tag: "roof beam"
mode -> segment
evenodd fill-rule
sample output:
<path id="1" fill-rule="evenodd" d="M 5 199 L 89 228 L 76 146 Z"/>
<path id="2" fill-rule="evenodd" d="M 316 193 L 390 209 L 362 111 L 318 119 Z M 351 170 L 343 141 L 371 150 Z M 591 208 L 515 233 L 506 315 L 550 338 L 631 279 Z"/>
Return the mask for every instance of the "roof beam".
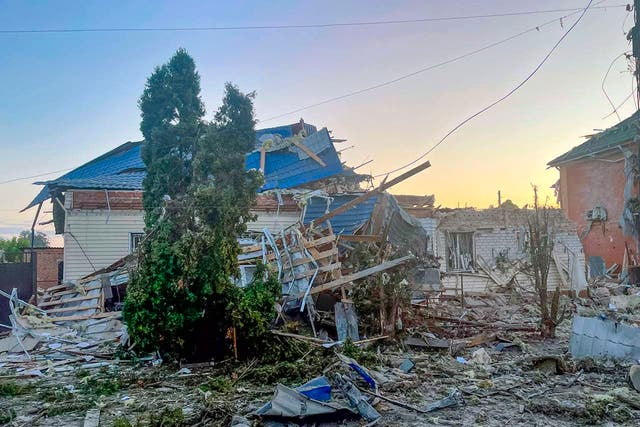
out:
<path id="1" fill-rule="evenodd" d="M 321 224 L 330 219 L 352 208 L 375 195 L 380 194 L 387 190 L 389 188 L 405 180 L 430 167 L 431 165 L 429 161 L 427 161 L 387 182 L 385 178 L 379 187 L 360 196 L 311 222 L 314 224 Z"/>

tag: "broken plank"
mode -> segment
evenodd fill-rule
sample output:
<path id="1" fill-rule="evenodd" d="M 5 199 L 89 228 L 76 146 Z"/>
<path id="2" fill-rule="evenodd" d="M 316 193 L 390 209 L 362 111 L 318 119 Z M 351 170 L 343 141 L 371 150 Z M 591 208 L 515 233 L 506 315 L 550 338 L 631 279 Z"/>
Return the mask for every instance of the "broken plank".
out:
<path id="1" fill-rule="evenodd" d="M 262 251 L 262 246 L 260 245 L 252 245 L 254 246 L 249 246 L 241 247 L 241 251 L 244 253 L 255 252 Z"/>
<path id="2" fill-rule="evenodd" d="M 353 281 L 378 273 L 405 263 L 416 258 L 412 254 L 389 261 L 385 262 L 373 267 L 348 275 L 327 283 L 314 287 L 310 290 L 310 294 L 315 294 L 326 290 L 330 290 Z M 300 297 L 304 297 L 304 293 L 300 293 Z"/>
<path id="3" fill-rule="evenodd" d="M 83 427 L 99 427 L 100 421 L 100 412 L 101 412 L 100 408 L 92 408 L 94 409 L 89 409 L 86 413 L 83 425 Z"/>
<path id="4" fill-rule="evenodd" d="M 328 341 L 317 338 L 290 333 L 274 330 L 269 331 L 275 335 L 292 338 L 310 342 L 319 344 L 323 344 L 331 341 Z"/>
<path id="5" fill-rule="evenodd" d="M 55 323 L 57 322 L 72 321 L 76 321 L 92 319 L 99 319 L 111 317 L 116 318 L 121 317 L 122 312 L 118 311 L 116 312 L 109 312 L 99 313 L 91 315 L 77 315 L 69 316 L 51 317 L 47 319 Z"/>
<path id="6" fill-rule="evenodd" d="M 334 235 L 330 235 L 315 240 L 307 241 L 304 243 L 304 247 L 308 249 L 308 248 L 320 246 L 324 244 L 332 243 L 336 241 L 336 236 Z"/>
<path id="7" fill-rule="evenodd" d="M 266 151 L 264 145 L 262 145 L 260 151 L 260 171 L 264 173 L 265 169 L 266 157 Z"/>
<path id="8" fill-rule="evenodd" d="M 53 309 L 44 311 L 48 314 L 65 312 L 74 311 L 84 311 L 93 309 L 96 310 L 100 308 L 97 304 L 92 306 L 77 306 L 62 308 Z"/>
<path id="9" fill-rule="evenodd" d="M 42 298 L 47 298 L 51 299 L 53 297 L 73 294 L 76 293 L 80 293 L 87 292 L 92 290 L 101 289 L 103 285 L 99 285 L 87 286 L 81 289 L 73 289 L 65 291 L 58 292 L 50 294 L 44 294 Z"/>
<path id="10" fill-rule="evenodd" d="M 46 307 L 55 306 L 68 303 L 75 302 L 91 300 L 100 298 L 98 294 L 93 296 L 85 296 L 65 299 L 61 299 L 52 301 L 45 302 L 38 305 L 40 307 Z"/>
<path id="11" fill-rule="evenodd" d="M 325 162 L 315 153 L 304 144 L 302 142 L 298 141 L 294 138 L 292 138 L 292 141 L 294 145 L 300 149 L 312 159 L 317 162 L 320 166 L 325 167 L 327 166 Z"/>
<path id="12" fill-rule="evenodd" d="M 349 202 L 344 204 L 332 211 L 311 222 L 314 224 L 321 224 L 333 217 L 347 211 L 352 208 L 373 196 L 382 193 L 387 189 L 430 167 L 430 162 L 427 161 L 387 182 L 383 182 L 380 186 L 375 189 L 355 198 Z"/>
<path id="13" fill-rule="evenodd" d="M 58 285 L 45 289 L 47 290 L 45 291 L 50 293 L 54 291 L 67 289 L 71 286 L 75 286 L 72 284 L 61 284 L 63 285 Z"/>
<path id="14" fill-rule="evenodd" d="M 298 266 L 306 263 L 310 263 L 314 261 L 318 261 L 326 259 L 338 254 L 338 250 L 336 248 L 322 252 L 317 251 L 312 247 L 313 251 L 309 250 L 313 258 L 314 259 L 308 258 L 295 259 L 293 262 L 293 267 Z"/>

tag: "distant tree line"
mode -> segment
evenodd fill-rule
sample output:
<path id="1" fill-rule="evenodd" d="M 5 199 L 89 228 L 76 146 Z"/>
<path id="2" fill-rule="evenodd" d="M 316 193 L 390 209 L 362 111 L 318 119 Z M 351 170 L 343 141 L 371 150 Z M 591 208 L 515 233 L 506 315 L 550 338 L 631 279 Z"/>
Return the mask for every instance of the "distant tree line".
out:
<path id="1" fill-rule="evenodd" d="M 14 236 L 10 238 L 4 238 L 0 237 L 0 262 L 6 262 L 10 263 L 22 261 L 22 257 L 23 249 L 31 247 L 31 232 L 28 230 L 23 230 L 18 236 Z M 40 248 L 49 246 L 49 241 L 47 236 L 41 232 L 35 233 L 34 246 Z"/>

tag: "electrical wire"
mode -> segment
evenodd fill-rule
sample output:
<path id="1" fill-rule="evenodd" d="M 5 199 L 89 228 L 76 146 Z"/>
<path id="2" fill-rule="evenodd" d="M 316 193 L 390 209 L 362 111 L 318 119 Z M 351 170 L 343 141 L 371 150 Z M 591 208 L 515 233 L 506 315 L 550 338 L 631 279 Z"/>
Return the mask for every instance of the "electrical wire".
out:
<path id="1" fill-rule="evenodd" d="M 613 66 L 617 61 L 619 59 L 628 55 L 627 51 L 615 57 L 611 62 L 602 80 L 601 87 L 602 91 L 617 117 L 619 122 L 622 120 L 618 112 L 616 107 L 609 96 L 605 88 L 606 80 Z"/>
<path id="2" fill-rule="evenodd" d="M 465 119 L 453 128 L 447 133 L 435 144 L 424 153 L 411 162 L 387 172 L 373 176 L 374 178 L 388 175 L 405 169 L 415 164 L 435 150 L 439 146 L 446 141 L 448 137 L 469 122 L 508 98 L 512 95 L 529 81 L 546 62 L 562 42 L 581 20 L 592 4 L 593 0 L 589 0 L 587 5 L 577 19 L 553 46 L 539 64 L 529 73 L 525 79 L 504 95 L 498 99 Z"/>
<path id="3" fill-rule="evenodd" d="M 62 172 L 65 172 L 70 170 L 74 168 L 66 168 L 60 170 L 48 172 L 43 173 L 24 177 L 15 178 L 0 182 L 0 185 L 28 179 L 44 176 Z"/>
<path id="4" fill-rule="evenodd" d="M 629 99 L 633 98 L 636 92 L 634 87 L 631 92 L 618 106 L 614 107 L 614 110 L 602 118 L 603 120 L 608 118 L 614 114 L 617 114 L 617 110 L 618 110 L 627 103 Z"/>
<path id="5" fill-rule="evenodd" d="M 576 11 L 565 15 L 561 17 L 550 20 L 500 40 L 441 62 L 427 66 L 423 68 L 387 81 L 324 100 L 269 117 L 258 122 L 262 123 L 267 122 L 323 105 L 358 95 L 387 86 L 423 73 L 461 60 L 505 43 L 525 35 L 529 33 L 538 31 L 542 28 L 579 13 L 582 9 Z M 603 2 L 606 0 L 601 0 L 598 4 Z"/>
<path id="6" fill-rule="evenodd" d="M 582 17 L 587 9 L 591 10 L 596 8 L 600 9 L 622 7 L 627 5 L 596 6 L 606 0 L 601 0 L 595 6 L 585 9 L 557 9 L 541 11 L 517 12 L 510 14 L 478 15 L 463 17 L 433 18 L 423 18 L 427 20 L 468 19 L 473 17 L 477 18 L 481 17 L 512 16 L 515 14 L 547 13 L 565 11 L 574 11 L 559 18 L 555 18 L 498 41 L 450 59 L 434 64 L 385 82 L 322 101 L 265 119 L 260 121 L 261 123 L 269 121 L 315 107 L 377 89 L 397 82 L 445 65 L 456 62 L 465 58 L 500 45 L 534 31 L 538 31 L 542 28 L 558 21 L 576 14 L 582 11 L 582 13 L 576 22 L 565 34 L 565 36 Z M 0 181 L 0 185 L 14 182 L 67 171 L 73 168 L 67 168 L 60 170 L 24 177 L 16 178 L 4 181 Z M 404 21 L 377 21 L 380 23 L 397 23 L 414 21 L 421 22 L 424 20 L 406 20 Z M 367 24 L 374 25 L 375 21 L 368 23 L 350 23 L 349 25 L 362 25 Z M 417 159 L 413 163 L 387 173 L 392 173 L 405 168 L 418 161 Z M 35 32 L 40 31 L 44 32 L 49 30 L 19 30 L 25 32 Z M 70 32 L 76 30 L 50 30 L 53 32 Z M 13 30 L 0 30 L 0 34 L 15 31 Z M 325 26 L 336 25 L 346 25 L 348 24 L 320 24 Z M 420 159 L 429 154 L 427 153 L 419 158 Z M 92 30 L 80 30 L 83 31 L 94 31 Z M 478 115 L 485 111 L 483 110 Z"/>
<path id="7" fill-rule="evenodd" d="M 193 27 L 132 27 L 110 28 L 77 28 L 57 29 L 53 28 L 35 29 L 11 29 L 0 30 L 0 34 L 32 34 L 55 33 L 103 33 L 126 32 L 178 32 L 201 31 L 228 31 L 251 30 L 270 30 L 353 27 L 408 24 L 479 19 L 520 16 L 564 12 L 580 12 L 581 8 L 563 8 L 557 9 L 537 10 L 499 13 L 441 17 L 423 18 L 399 20 L 364 21 L 354 22 L 342 22 L 306 24 L 264 25 L 238 26 L 215 26 Z M 625 3 L 608 6 L 595 6 L 591 9 L 600 9 L 626 7 Z"/>

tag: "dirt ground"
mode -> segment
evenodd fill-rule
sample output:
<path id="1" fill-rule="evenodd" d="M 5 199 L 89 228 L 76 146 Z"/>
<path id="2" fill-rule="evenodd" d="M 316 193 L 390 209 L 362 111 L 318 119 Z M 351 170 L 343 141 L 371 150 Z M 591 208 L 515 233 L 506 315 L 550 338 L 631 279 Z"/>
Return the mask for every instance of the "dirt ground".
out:
<path id="1" fill-rule="evenodd" d="M 568 321 L 554 340 L 540 341 L 535 334 L 511 336 L 512 340 L 505 348 L 496 347 L 496 341 L 458 350 L 453 357 L 451 350 L 413 349 L 409 347 L 386 343 L 354 355 L 376 378 L 379 395 L 390 400 L 376 399 L 374 406 L 382 416 L 377 425 L 386 426 L 466 425 L 503 426 L 640 425 L 640 394 L 628 386 L 625 377 L 629 367 L 606 361 L 573 361 L 568 355 Z M 158 367 L 127 361 L 92 370 L 80 370 L 32 379 L 0 378 L 0 424 L 11 426 L 89 426 L 90 416 L 99 414 L 100 426 L 155 426 L 284 425 L 255 418 L 250 414 L 272 398 L 275 382 L 296 386 L 317 375 L 350 371 L 338 362 L 334 352 L 341 350 L 313 347 L 300 343 L 300 358 L 296 361 L 263 366 L 257 361 L 239 363 L 228 361 L 211 367 L 183 369 L 167 364 Z M 447 396 L 452 389 L 461 390 L 465 404 L 425 414 L 396 405 L 393 401 L 420 409 L 432 402 Z M 335 420 L 317 425 L 366 425 L 365 420 Z M 416 366 L 406 374 L 397 366 L 408 357 Z M 459 355 L 466 363 L 456 360 Z"/>

